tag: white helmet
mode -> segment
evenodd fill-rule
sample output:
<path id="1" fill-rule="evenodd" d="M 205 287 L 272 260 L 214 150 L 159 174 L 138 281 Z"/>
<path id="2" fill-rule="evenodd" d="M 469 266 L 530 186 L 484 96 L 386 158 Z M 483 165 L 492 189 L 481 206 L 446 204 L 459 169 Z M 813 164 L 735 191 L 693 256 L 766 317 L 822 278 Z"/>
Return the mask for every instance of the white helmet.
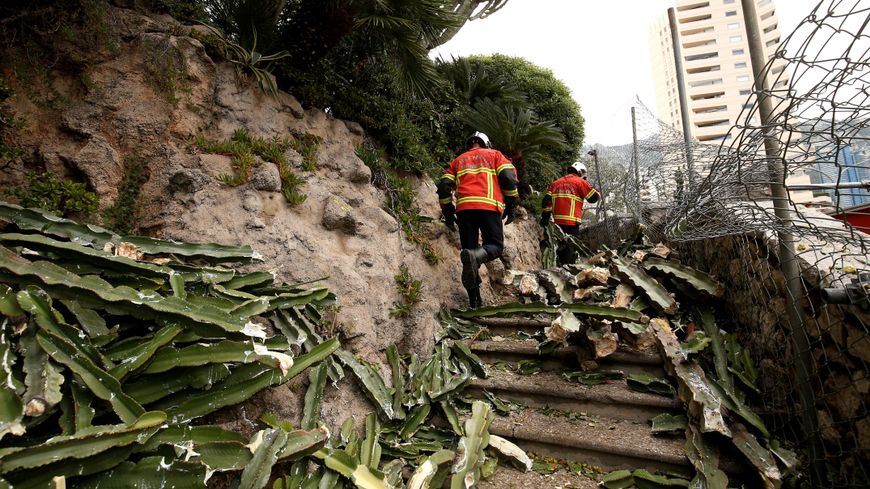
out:
<path id="1" fill-rule="evenodd" d="M 488 136 L 484 133 L 478 131 L 473 134 L 467 139 L 466 143 L 466 147 L 469 148 L 477 141 L 482 147 L 491 148 L 491 144 Z"/>
<path id="2" fill-rule="evenodd" d="M 577 171 L 577 173 L 581 176 L 587 172 L 587 170 L 586 166 L 582 162 L 578 161 L 574 163 L 569 167 Z"/>

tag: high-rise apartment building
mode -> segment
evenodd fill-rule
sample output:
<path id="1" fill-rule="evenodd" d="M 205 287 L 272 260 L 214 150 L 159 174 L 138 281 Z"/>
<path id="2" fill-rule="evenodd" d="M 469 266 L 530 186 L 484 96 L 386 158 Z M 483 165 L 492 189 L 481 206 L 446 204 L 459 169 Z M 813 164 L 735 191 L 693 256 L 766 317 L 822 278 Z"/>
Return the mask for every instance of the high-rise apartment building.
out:
<path id="1" fill-rule="evenodd" d="M 703 143 L 718 143 L 728 138 L 729 129 L 736 123 L 746 123 L 738 119 L 745 104 L 750 103 L 753 81 L 752 69 L 743 12 L 740 0 L 676 0 L 674 10 L 687 99 L 691 136 Z M 676 62 L 668 13 L 664 12 L 652 27 L 650 43 L 656 88 L 658 117 L 682 131 L 682 123 Z M 773 0 L 755 0 L 767 59 L 772 56 L 780 42 L 780 34 Z M 771 88 L 785 90 L 789 86 L 784 61 L 778 60 L 772 71 Z"/>

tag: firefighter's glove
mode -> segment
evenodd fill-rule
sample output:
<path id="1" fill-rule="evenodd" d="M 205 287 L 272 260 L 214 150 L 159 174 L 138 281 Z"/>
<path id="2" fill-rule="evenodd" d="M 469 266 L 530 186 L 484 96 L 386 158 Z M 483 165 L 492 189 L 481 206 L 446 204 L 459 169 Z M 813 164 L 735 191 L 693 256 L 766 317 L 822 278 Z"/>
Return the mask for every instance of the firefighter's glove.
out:
<path id="1" fill-rule="evenodd" d="M 546 228 L 549 225 L 551 217 L 551 213 L 547 212 L 545 212 L 541 214 L 540 225 L 542 228 Z"/>
<path id="2" fill-rule="evenodd" d="M 514 220 L 516 216 L 516 204 L 513 202 L 511 202 L 506 204 L 505 210 L 503 216 L 504 221 L 505 219 L 505 225 L 511 224 Z"/>
<path id="3" fill-rule="evenodd" d="M 442 207 L 442 219 L 445 224 L 451 231 L 455 231 L 456 227 L 455 225 L 456 221 L 455 208 L 454 204 L 450 203 Z"/>

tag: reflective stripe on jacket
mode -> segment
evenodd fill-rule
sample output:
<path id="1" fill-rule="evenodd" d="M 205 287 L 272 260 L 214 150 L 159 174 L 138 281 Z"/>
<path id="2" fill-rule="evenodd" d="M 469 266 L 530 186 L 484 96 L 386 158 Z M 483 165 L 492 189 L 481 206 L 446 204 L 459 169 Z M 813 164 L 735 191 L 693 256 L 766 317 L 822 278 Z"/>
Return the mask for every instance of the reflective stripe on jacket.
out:
<path id="1" fill-rule="evenodd" d="M 576 174 L 570 174 L 555 181 L 548 187 L 547 194 L 551 199 L 551 204 L 543 209 L 544 212 L 552 212 L 553 218 L 556 224 L 567 225 L 579 225 L 582 217 L 583 207 L 583 201 L 596 193 L 590 183 Z"/>
<path id="2" fill-rule="evenodd" d="M 456 195 L 456 212 L 475 209 L 503 212 L 505 205 L 505 197 L 517 197 L 518 193 L 516 186 L 517 179 L 515 167 L 500 151 L 482 148 L 476 148 L 468 151 L 455 158 L 445 170 L 441 178 L 442 183 L 446 180 L 452 182 Z M 441 206 L 452 203 L 452 197 L 449 193 L 443 194 L 439 193 Z"/>

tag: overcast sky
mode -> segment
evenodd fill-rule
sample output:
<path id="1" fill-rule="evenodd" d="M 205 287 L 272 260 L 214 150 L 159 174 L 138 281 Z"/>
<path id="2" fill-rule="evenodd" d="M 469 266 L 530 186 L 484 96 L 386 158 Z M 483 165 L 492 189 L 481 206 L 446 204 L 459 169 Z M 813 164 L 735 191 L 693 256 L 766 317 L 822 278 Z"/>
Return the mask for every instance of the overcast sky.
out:
<path id="1" fill-rule="evenodd" d="M 551 69 L 556 77 L 566 84 L 581 107 L 586 123 L 586 144 L 621 144 L 631 141 L 630 108 L 637 95 L 651 110 L 655 111 L 655 99 L 648 43 L 649 27 L 656 17 L 673 5 L 675 0 L 509 0 L 506 6 L 488 18 L 467 23 L 454 39 L 432 52 L 433 57 L 441 56 L 449 60 L 451 56 L 498 53 L 525 58 L 537 65 Z M 815 6 L 819 0 L 775 0 L 783 39 Z"/>

